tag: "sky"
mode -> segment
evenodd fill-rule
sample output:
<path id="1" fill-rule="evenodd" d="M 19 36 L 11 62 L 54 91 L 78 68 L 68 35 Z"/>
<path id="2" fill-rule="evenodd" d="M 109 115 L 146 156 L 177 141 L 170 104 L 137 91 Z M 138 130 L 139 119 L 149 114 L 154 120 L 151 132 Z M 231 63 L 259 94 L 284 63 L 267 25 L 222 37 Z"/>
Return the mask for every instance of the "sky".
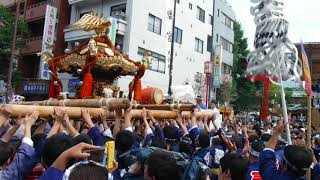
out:
<path id="1" fill-rule="evenodd" d="M 287 4 L 286 7 L 285 13 L 290 24 L 289 29 L 289 38 L 292 42 L 297 43 L 295 42 L 300 42 L 301 38 L 304 42 L 320 42 L 320 0 L 285 0 Z M 251 50 L 253 47 L 253 41 L 255 30 L 255 26 L 254 22 L 253 17 L 250 13 L 250 7 L 254 4 L 249 0 L 227 0 L 232 7 L 236 14 L 237 21 L 239 21 L 242 25 L 245 35 L 248 39 L 249 47 Z"/>

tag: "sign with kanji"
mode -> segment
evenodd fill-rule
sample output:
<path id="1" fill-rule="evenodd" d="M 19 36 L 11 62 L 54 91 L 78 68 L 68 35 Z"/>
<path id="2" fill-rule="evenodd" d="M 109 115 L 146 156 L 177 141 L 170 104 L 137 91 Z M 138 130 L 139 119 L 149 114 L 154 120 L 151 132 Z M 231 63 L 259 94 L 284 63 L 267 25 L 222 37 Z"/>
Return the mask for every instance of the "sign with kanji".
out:
<path id="1" fill-rule="evenodd" d="M 50 5 L 47 5 L 46 9 L 45 20 L 43 36 L 42 45 L 42 52 L 44 52 L 48 50 L 48 45 L 50 45 L 54 43 L 55 37 L 57 10 L 57 8 Z M 50 79 L 49 68 L 47 63 L 41 59 L 40 62 L 40 76 L 39 74 L 40 79 L 48 80 Z"/>
<path id="2" fill-rule="evenodd" d="M 212 74 L 212 63 L 210 61 L 206 61 L 204 64 L 204 73 L 207 74 Z"/>
<path id="3" fill-rule="evenodd" d="M 76 88 L 80 86 L 81 84 L 81 83 L 80 79 L 69 79 L 68 84 L 68 92 L 76 92 Z"/>
<path id="4" fill-rule="evenodd" d="M 112 43 L 115 44 L 117 29 L 117 19 L 113 17 L 108 17 L 108 20 L 110 20 L 111 24 L 110 30 L 108 35 L 111 40 Z"/>
<path id="5" fill-rule="evenodd" d="M 24 82 L 23 89 L 23 93 L 26 94 L 47 94 L 49 89 L 49 84 L 36 82 Z"/>
<path id="6" fill-rule="evenodd" d="M 222 60 L 222 47 L 221 45 L 217 45 L 215 48 L 215 56 L 213 62 L 213 87 L 216 88 L 220 88 L 221 81 L 222 77 L 221 79 L 222 73 L 221 74 Z"/>

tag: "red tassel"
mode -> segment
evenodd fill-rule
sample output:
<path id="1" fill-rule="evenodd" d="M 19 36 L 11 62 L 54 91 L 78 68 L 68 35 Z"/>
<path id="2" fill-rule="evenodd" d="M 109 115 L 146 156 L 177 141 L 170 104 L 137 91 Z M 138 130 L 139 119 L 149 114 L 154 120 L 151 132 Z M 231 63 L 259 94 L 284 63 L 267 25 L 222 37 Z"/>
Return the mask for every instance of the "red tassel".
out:
<path id="1" fill-rule="evenodd" d="M 270 92 L 270 81 L 269 77 L 265 77 L 264 82 L 264 96 L 263 100 L 261 116 L 262 120 L 267 120 L 267 119 L 269 115 L 269 111 L 268 107 L 269 108 Z"/>
<path id="2" fill-rule="evenodd" d="M 134 91 L 134 100 L 139 101 L 139 103 L 142 99 L 142 86 L 140 78 L 136 78 L 135 80 Z"/>
<path id="3" fill-rule="evenodd" d="M 49 89 L 49 98 L 57 98 L 57 95 L 55 89 L 54 80 L 52 79 L 50 80 Z"/>
<path id="4" fill-rule="evenodd" d="M 81 89 L 80 96 L 82 98 L 91 96 L 92 88 L 92 84 L 93 80 L 92 75 L 91 73 L 87 73 L 84 75 L 83 82 Z"/>
<path id="5" fill-rule="evenodd" d="M 63 88 L 61 81 L 58 79 L 54 77 L 52 77 L 51 81 L 50 79 L 49 90 L 49 98 L 58 98 L 60 94 L 61 90 L 62 92 L 62 86 Z"/>

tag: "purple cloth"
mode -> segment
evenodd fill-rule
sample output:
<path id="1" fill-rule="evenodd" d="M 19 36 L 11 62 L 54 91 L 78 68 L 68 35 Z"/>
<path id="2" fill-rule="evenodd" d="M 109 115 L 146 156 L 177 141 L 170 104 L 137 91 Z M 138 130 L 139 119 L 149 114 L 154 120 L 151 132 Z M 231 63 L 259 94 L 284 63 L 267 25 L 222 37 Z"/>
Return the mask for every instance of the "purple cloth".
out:
<path id="1" fill-rule="evenodd" d="M 2 130 L 1 132 L 0 130 L 0 137 L 2 138 L 3 135 L 9 130 L 10 126 L 5 126 Z"/>
<path id="2" fill-rule="evenodd" d="M 63 178 L 64 172 L 60 170 L 53 167 L 50 167 L 50 168 L 46 170 L 44 174 L 40 177 L 40 180 L 62 180 Z"/>
<path id="3" fill-rule="evenodd" d="M 33 168 L 36 164 L 36 155 L 35 151 L 33 147 L 23 142 L 22 142 L 16 154 L 15 159 L 11 162 L 9 166 L 0 171 L 0 179 L 3 180 L 22 180 L 27 174 L 31 172 Z"/>
<path id="4" fill-rule="evenodd" d="M 155 132 L 155 136 L 157 136 L 163 143 L 165 140 L 164 134 L 160 126 L 158 125 L 153 126 L 155 127 L 154 134 Z"/>
<path id="5" fill-rule="evenodd" d="M 260 159 L 259 164 L 260 162 L 259 169 L 260 175 L 262 179 L 273 180 L 297 180 L 304 179 L 303 177 L 299 178 L 292 177 L 288 175 L 280 170 L 277 169 L 276 164 L 276 155 L 274 151 L 269 150 L 265 150 L 260 153 Z"/>
<path id="6" fill-rule="evenodd" d="M 257 163 L 253 163 L 249 164 L 248 171 L 246 176 L 246 180 L 258 179 L 259 176 L 260 178 L 259 167 L 259 162 L 255 162 Z"/>
<path id="7" fill-rule="evenodd" d="M 315 165 L 314 166 L 311 172 L 312 172 L 312 180 L 316 180 L 320 179 L 320 163 L 319 163 Z"/>
<path id="8" fill-rule="evenodd" d="M 197 127 L 193 127 L 195 128 L 191 128 L 189 131 L 189 135 L 191 140 L 193 141 L 197 139 L 200 134 L 199 128 Z"/>
<path id="9" fill-rule="evenodd" d="M 92 141 L 93 143 L 93 145 L 100 146 L 104 145 L 104 137 L 102 131 L 101 133 L 98 127 L 94 127 L 90 129 L 88 133 L 88 135 Z"/>
<path id="10" fill-rule="evenodd" d="M 147 135 L 142 142 L 142 147 L 147 147 L 145 146 L 151 145 L 153 139 L 155 135 L 152 133 L 151 133 Z"/>

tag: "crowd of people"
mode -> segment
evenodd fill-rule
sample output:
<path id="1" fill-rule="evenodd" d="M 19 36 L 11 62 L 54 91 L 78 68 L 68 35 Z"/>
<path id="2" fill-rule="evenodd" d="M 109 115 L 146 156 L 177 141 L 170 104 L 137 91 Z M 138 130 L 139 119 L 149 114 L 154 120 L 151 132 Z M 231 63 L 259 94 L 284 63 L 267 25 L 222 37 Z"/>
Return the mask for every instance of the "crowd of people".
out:
<path id="1" fill-rule="evenodd" d="M 312 150 L 306 147 L 306 136 L 305 129 L 298 124 L 291 124 L 293 130 L 292 134 L 293 144 L 288 146 L 283 133 L 285 125 L 280 119 L 276 124 L 266 123 L 262 126 L 254 122 L 245 123 L 237 121 L 236 118 L 224 120 L 221 127 L 216 125 L 216 116 L 210 117 L 197 117 L 193 111 L 190 118 L 184 117 L 178 112 L 178 117 L 174 119 L 158 120 L 153 117 L 152 111 L 143 109 L 142 119 L 133 119 L 131 113 L 131 108 L 124 110 L 115 111 L 115 119 L 109 121 L 102 115 L 97 119 L 93 119 L 87 109 L 81 108 L 82 120 L 71 120 L 63 109 L 55 108 L 53 116 L 45 119 L 39 117 L 39 113 L 36 111 L 26 117 L 10 118 L 12 111 L 7 105 L 0 112 L 0 180 L 30 180 L 34 179 L 47 180 L 109 180 L 114 179 L 137 180 L 141 179 L 152 180 L 176 180 L 180 179 L 187 180 L 201 179 L 242 180 L 275 180 L 282 179 L 286 180 L 305 179 L 310 171 L 310 177 L 315 180 L 320 178 L 320 165 L 318 161 L 320 156 L 320 136 L 314 134 Z M 112 167 L 107 168 L 106 164 L 109 158 L 105 152 L 105 143 L 115 141 L 115 153 Z"/>

